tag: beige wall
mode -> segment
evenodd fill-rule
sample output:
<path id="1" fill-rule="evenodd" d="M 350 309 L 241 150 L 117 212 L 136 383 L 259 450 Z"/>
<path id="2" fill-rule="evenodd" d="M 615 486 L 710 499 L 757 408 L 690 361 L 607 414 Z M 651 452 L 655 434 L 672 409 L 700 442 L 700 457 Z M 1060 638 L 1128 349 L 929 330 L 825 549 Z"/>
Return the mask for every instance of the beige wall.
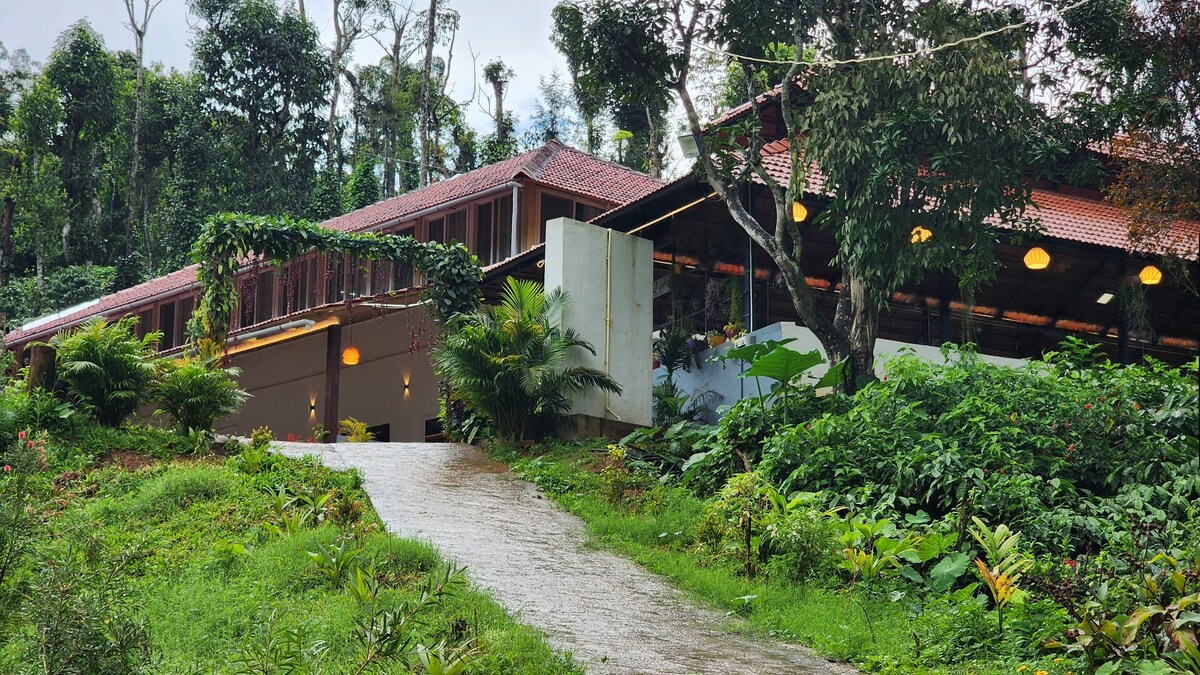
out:
<path id="1" fill-rule="evenodd" d="M 395 313 L 341 328 L 343 348 L 354 344 L 360 350 L 361 358 L 359 365 L 341 368 L 338 418 L 356 417 L 370 425 L 390 424 L 391 441 L 416 441 L 424 439 L 425 421 L 437 416 L 436 382 L 428 356 L 434 326 L 419 308 Z M 324 373 L 327 333 L 319 332 L 309 336 L 234 355 L 231 364 L 242 369 L 241 386 L 253 395 L 239 414 L 218 423 L 219 432 L 247 434 L 255 427 L 266 425 L 281 439 L 293 434 L 300 439 L 307 438 L 312 427 L 324 419 Z M 418 351 L 410 353 L 411 329 L 420 332 L 423 323 L 424 331 Z"/>

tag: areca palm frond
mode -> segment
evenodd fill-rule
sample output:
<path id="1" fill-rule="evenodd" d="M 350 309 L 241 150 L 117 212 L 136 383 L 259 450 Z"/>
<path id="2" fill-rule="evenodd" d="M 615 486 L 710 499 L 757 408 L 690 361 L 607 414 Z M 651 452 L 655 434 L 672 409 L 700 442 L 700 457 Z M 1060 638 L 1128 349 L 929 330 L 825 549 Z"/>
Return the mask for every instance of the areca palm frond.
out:
<path id="1" fill-rule="evenodd" d="M 117 426 L 145 402 L 155 373 L 153 359 L 156 345 L 161 338 L 161 332 L 150 332 L 139 338 L 133 332 L 139 318 L 128 316 L 110 324 L 103 318 L 92 319 L 75 329 L 57 334 L 49 341 L 56 351 L 56 361 L 67 390 L 73 401 L 91 413 L 102 425 Z"/>
<path id="2" fill-rule="evenodd" d="M 497 305 L 455 317 L 449 322 L 447 334 L 432 354 L 435 369 L 450 385 L 452 397 L 490 419 L 500 437 L 521 441 L 530 431 L 547 428 L 571 411 L 571 395 L 596 388 L 620 394 L 621 386 L 600 369 L 567 365 L 573 350 L 584 349 L 595 354 L 593 347 L 572 329 L 562 327 L 562 315 L 568 303 L 567 295 L 558 289 L 547 294 L 539 283 L 508 278 Z"/>

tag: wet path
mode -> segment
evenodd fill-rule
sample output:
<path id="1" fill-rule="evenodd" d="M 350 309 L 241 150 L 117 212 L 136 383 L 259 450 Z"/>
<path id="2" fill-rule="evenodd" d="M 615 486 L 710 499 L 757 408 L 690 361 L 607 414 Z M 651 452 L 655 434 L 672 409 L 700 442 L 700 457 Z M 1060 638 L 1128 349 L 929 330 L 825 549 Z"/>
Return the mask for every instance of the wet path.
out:
<path id="1" fill-rule="evenodd" d="M 547 631 L 554 646 L 572 651 L 591 673 L 736 673 L 741 674 L 850 673 L 852 668 L 827 662 L 803 648 L 760 641 L 725 630 L 726 618 L 720 613 L 698 607 L 661 579 L 621 556 L 585 547 L 584 523 L 541 497 L 536 486 L 513 477 L 505 465 L 489 459 L 473 447 L 448 444 L 414 444 L 392 443 L 316 445 L 280 443 L 280 450 L 289 455 L 317 454 L 331 468 L 359 467 L 375 508 L 393 533 L 427 540 L 466 567 L 473 583 L 491 590 L 505 607 L 519 613 L 521 620 Z"/>

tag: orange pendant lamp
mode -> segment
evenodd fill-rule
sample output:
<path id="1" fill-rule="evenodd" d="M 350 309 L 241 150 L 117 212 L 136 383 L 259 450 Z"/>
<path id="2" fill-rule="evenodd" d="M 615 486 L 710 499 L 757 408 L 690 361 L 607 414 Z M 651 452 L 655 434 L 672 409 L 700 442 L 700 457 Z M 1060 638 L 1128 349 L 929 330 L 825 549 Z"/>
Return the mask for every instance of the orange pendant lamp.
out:
<path id="1" fill-rule="evenodd" d="M 808 209 L 799 201 L 794 201 L 792 205 L 792 217 L 795 223 L 803 222 L 808 217 Z"/>
<path id="2" fill-rule="evenodd" d="M 349 346 L 344 349 L 342 353 L 342 363 L 347 366 L 352 366 L 357 365 L 360 361 L 360 353 L 358 348 L 354 346 Z"/>
<path id="3" fill-rule="evenodd" d="M 1155 265 L 1146 265 L 1139 273 L 1138 277 L 1143 284 L 1148 286 L 1157 285 L 1161 283 L 1163 276 L 1161 271 Z"/>
<path id="4" fill-rule="evenodd" d="M 1039 247 L 1032 247 L 1026 254 L 1023 260 L 1026 267 L 1031 270 L 1040 270 L 1045 269 L 1050 265 L 1051 258 L 1047 251 Z"/>

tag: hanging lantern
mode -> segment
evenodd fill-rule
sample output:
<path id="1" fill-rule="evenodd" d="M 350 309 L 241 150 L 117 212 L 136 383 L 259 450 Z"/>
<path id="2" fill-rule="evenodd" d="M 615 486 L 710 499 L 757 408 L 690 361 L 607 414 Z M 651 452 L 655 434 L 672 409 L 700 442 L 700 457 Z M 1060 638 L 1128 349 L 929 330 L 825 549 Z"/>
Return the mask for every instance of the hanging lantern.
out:
<path id="1" fill-rule="evenodd" d="M 1033 247 L 1028 251 L 1024 257 L 1024 263 L 1027 268 L 1033 270 L 1040 270 L 1045 269 L 1050 265 L 1051 258 L 1047 251 L 1039 247 Z"/>
<path id="2" fill-rule="evenodd" d="M 921 226 L 916 226 L 911 232 L 910 243 L 915 244 L 924 243 L 933 237 L 933 232 L 930 230 Z"/>
<path id="3" fill-rule="evenodd" d="M 792 207 L 792 215 L 794 222 L 802 222 L 807 218 L 808 212 L 806 207 L 799 201 L 794 201 Z"/>
<path id="4" fill-rule="evenodd" d="M 1148 286 L 1157 285 L 1161 282 L 1163 274 L 1155 265 L 1146 265 L 1139 273 L 1138 277 L 1143 284 Z"/>
<path id="5" fill-rule="evenodd" d="M 347 366 L 352 366 L 357 365 L 360 361 L 360 353 L 357 347 L 351 346 L 344 349 L 342 355 L 342 363 Z"/>

